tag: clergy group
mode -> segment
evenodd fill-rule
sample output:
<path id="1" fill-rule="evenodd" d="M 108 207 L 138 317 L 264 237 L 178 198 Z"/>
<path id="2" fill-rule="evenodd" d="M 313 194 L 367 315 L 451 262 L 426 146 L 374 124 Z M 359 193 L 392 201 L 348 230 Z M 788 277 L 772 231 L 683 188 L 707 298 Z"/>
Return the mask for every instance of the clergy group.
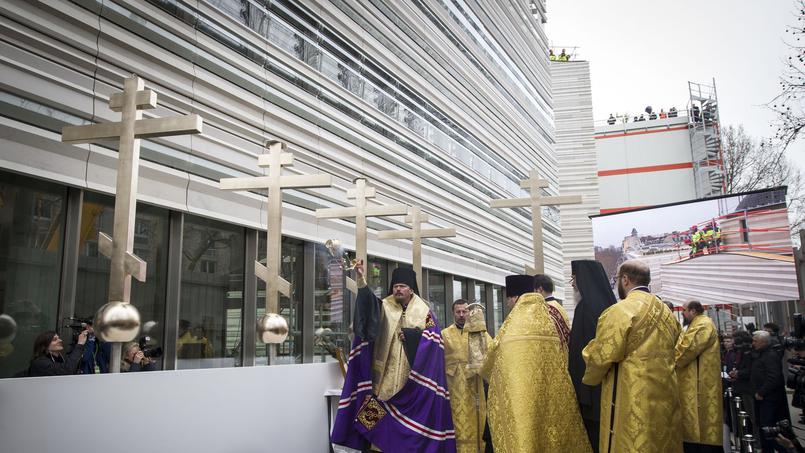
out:
<path id="1" fill-rule="evenodd" d="M 622 263 L 616 275 L 618 300 L 601 263 L 591 260 L 572 261 L 572 284 L 576 303 L 572 325 L 562 305 L 553 297 L 554 283 L 547 275 L 513 275 L 506 278 L 506 302 L 510 312 L 493 339 L 487 332 L 482 306 L 459 299 L 452 304 L 454 324 L 443 329 L 427 301 L 420 298 L 414 270 L 400 267 L 393 272 L 388 296 L 380 300 L 366 285 L 362 262 L 355 267 L 358 284 L 351 349 L 347 361 L 347 371 L 331 438 L 333 443 L 362 451 L 402 452 L 599 453 L 643 452 L 660 453 L 723 451 L 719 340 L 714 323 L 704 313 L 700 303 L 688 302 L 684 314 L 688 327 L 684 332 L 670 309 L 650 291 L 650 269 L 637 259 Z"/>

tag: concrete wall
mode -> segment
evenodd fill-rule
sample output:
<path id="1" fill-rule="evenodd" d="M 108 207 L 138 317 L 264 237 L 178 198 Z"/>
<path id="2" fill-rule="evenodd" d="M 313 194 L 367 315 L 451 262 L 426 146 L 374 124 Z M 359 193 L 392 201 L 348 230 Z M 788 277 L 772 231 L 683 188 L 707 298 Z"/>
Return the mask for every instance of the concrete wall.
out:
<path id="1" fill-rule="evenodd" d="M 90 375 L 0 380 L 0 451 L 11 453 L 37 452 L 138 453 L 145 451 L 206 453 L 328 452 L 328 411 L 324 391 L 341 387 L 342 381 L 337 363 L 297 365 L 103 375 Z"/>
<path id="2" fill-rule="evenodd" d="M 600 208 L 603 212 L 614 209 L 649 206 L 686 200 L 695 199 L 696 195 L 690 141 L 686 117 L 603 126 L 596 131 L 596 145 L 598 164 Z"/>
<path id="3" fill-rule="evenodd" d="M 560 207 L 562 234 L 563 268 L 562 280 L 555 283 L 564 287 L 563 293 L 556 292 L 558 297 L 562 297 L 565 308 L 570 312 L 575 308 L 572 286 L 565 284 L 571 277 L 571 261 L 581 259 L 594 259 L 592 223 L 588 217 L 599 213 L 599 179 L 597 175 L 596 143 L 594 137 L 594 124 L 592 110 L 590 63 L 582 61 L 551 63 L 552 86 L 553 91 L 556 144 L 560 195 L 582 195 L 583 203 L 576 205 L 568 205 Z"/>

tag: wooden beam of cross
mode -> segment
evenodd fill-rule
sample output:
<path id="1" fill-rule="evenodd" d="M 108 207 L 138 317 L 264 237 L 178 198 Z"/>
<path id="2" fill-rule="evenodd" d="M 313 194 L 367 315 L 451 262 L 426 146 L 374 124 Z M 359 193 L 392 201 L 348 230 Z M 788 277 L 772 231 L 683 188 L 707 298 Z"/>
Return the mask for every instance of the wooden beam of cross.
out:
<path id="1" fill-rule="evenodd" d="M 367 261 L 367 217 L 390 216 L 403 215 L 407 214 L 407 206 L 402 204 L 367 206 L 367 199 L 377 196 L 375 188 L 367 185 L 365 178 L 358 178 L 355 182 L 355 188 L 347 190 L 347 199 L 355 199 L 354 207 L 325 208 L 316 210 L 316 219 L 325 219 L 355 218 L 355 230 L 356 258 L 366 265 Z M 347 277 L 347 289 L 357 295 L 357 283 L 352 279 Z"/>
<path id="2" fill-rule="evenodd" d="M 112 95 L 109 101 L 110 110 L 121 112 L 121 121 L 117 122 L 78 126 L 67 126 L 62 129 L 62 141 L 66 143 L 87 143 L 115 139 L 119 141 L 113 232 L 111 237 L 103 232 L 99 233 L 99 251 L 111 259 L 108 299 L 110 303 L 130 304 L 131 276 L 142 282 L 146 280 L 146 263 L 133 253 L 133 248 L 139 166 L 140 140 L 146 138 L 202 133 L 203 119 L 195 114 L 167 118 L 142 119 L 142 109 L 154 109 L 157 105 L 157 94 L 151 90 L 145 90 L 143 80 L 133 75 L 125 80 L 123 92 Z M 137 330 L 124 334 L 118 329 L 112 334 L 105 335 L 103 331 L 97 333 L 102 339 L 113 342 L 111 372 L 119 372 L 120 342 L 135 339 L 140 324 L 137 318 Z"/>
<path id="3" fill-rule="evenodd" d="M 435 238 L 456 237 L 456 232 L 454 228 L 444 228 L 422 229 L 422 224 L 429 222 L 429 216 L 421 212 L 420 206 L 411 206 L 410 213 L 405 218 L 405 222 L 412 226 L 410 230 L 382 231 L 378 233 L 378 239 L 412 239 L 413 243 L 413 269 L 416 274 L 417 284 L 421 292 L 423 287 L 422 280 L 422 238 Z"/>
<path id="4" fill-rule="evenodd" d="M 279 275 L 281 258 L 282 189 L 293 188 L 304 188 L 329 187 L 332 183 L 332 176 L 326 174 L 304 175 L 290 175 L 282 176 L 282 167 L 293 165 L 293 153 L 284 152 L 286 147 L 284 143 L 277 141 L 271 141 L 267 143 L 269 153 L 258 156 L 258 166 L 262 168 L 268 168 L 269 172 L 267 176 L 240 178 L 224 178 L 219 181 L 221 189 L 238 191 L 260 189 L 268 189 L 266 259 L 266 266 L 255 260 L 255 275 L 266 283 L 265 300 L 266 314 L 278 314 L 280 292 L 287 297 L 291 297 L 290 284 Z"/>
<path id="5" fill-rule="evenodd" d="M 490 200 L 490 207 L 497 208 L 531 207 L 532 216 L 532 230 L 534 259 L 533 266 L 525 265 L 526 274 L 533 275 L 544 273 L 544 261 L 543 238 L 541 207 L 574 204 L 579 204 L 583 201 L 580 195 L 564 196 L 541 196 L 541 189 L 548 187 L 548 181 L 539 178 L 538 169 L 532 169 L 529 178 L 520 182 L 520 187 L 530 191 L 530 197 L 520 198 Z"/>

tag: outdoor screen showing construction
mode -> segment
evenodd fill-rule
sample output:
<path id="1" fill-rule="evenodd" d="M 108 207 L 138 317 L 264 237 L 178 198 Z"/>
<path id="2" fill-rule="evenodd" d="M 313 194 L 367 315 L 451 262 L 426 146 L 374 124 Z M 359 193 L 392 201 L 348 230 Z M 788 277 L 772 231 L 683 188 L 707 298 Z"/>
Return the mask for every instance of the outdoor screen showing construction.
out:
<path id="1" fill-rule="evenodd" d="M 596 216 L 592 218 L 596 259 L 602 263 L 614 285 L 618 265 L 628 259 L 639 259 L 651 266 L 651 291 L 676 305 L 695 299 L 705 304 L 734 304 L 794 300 L 799 299 L 786 202 L 786 187 L 767 190 Z"/>

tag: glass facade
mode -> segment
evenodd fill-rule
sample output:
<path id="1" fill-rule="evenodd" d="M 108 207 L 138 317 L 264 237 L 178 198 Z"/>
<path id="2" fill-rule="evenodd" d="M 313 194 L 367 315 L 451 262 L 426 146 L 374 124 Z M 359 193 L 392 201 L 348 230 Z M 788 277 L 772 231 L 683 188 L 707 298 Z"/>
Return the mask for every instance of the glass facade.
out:
<path id="1" fill-rule="evenodd" d="M 58 317 L 59 285 L 64 239 L 67 189 L 57 185 L 0 172 L 0 312 L 13 318 L 17 325 L 16 336 L 10 341 L 0 341 L 0 377 L 10 377 L 27 369 L 31 358 L 33 341 L 40 332 L 57 329 L 60 324 Z"/>
<path id="2" fill-rule="evenodd" d="M 440 327 L 445 329 L 452 321 L 452 315 L 448 317 L 446 313 L 453 302 L 446 300 L 445 283 L 445 274 L 442 272 L 427 270 L 428 286 L 427 300 L 431 303 L 432 308 L 435 313 Z"/>
<path id="3" fill-rule="evenodd" d="M 280 295 L 279 310 L 289 323 L 289 335 L 285 342 L 278 347 L 276 364 L 302 363 L 302 320 L 301 316 L 304 302 L 304 242 L 293 238 L 283 237 L 282 243 L 280 276 L 290 283 L 291 297 Z M 260 319 L 265 312 L 265 282 L 257 278 L 257 304 L 256 319 Z M 268 347 L 257 339 L 256 344 L 256 365 L 267 365 Z M 258 261 L 265 265 L 266 253 L 266 235 L 261 230 L 258 234 Z M 252 271 L 247 264 L 247 272 Z"/>
<path id="4" fill-rule="evenodd" d="M 244 229 L 224 223 L 189 215 L 185 215 L 182 239 L 181 285 L 177 339 L 177 368 L 206 368 L 239 365 L 242 323 L 244 280 Z"/>
<path id="5" fill-rule="evenodd" d="M 144 336 L 149 336 L 149 346 L 163 346 L 166 334 L 176 337 L 176 353 L 158 361 L 158 368 L 179 369 L 242 366 L 245 354 L 252 354 L 256 365 L 267 365 L 267 346 L 257 341 L 253 348 L 243 348 L 244 330 L 255 328 L 243 324 L 245 272 L 253 273 L 253 266 L 246 263 L 246 228 L 193 215 L 176 213 L 181 217 L 181 254 L 171 262 L 169 255 L 171 211 L 138 202 L 135 225 L 134 252 L 148 263 L 146 283 L 133 281 L 131 301 L 140 311 Z M 15 319 L 18 325 L 16 337 L 11 341 L 0 342 L 0 377 L 10 377 L 27 369 L 34 337 L 45 330 L 54 330 L 78 321 L 71 318 L 91 318 L 108 298 L 109 260 L 98 252 L 98 232 L 113 233 L 114 198 L 85 190 L 78 199 L 80 212 L 72 226 L 76 232 L 76 262 L 73 273 L 66 276 L 76 288 L 73 307 L 61 301 L 65 319 L 60 319 L 60 275 L 68 262 L 63 255 L 67 217 L 67 188 L 26 177 L 0 172 L 0 271 L 0 309 Z M 354 297 L 346 291 L 342 261 L 333 257 L 322 244 L 310 244 L 298 239 L 283 237 L 280 275 L 291 283 L 291 297 L 280 297 L 280 313 L 289 321 L 290 333 L 287 340 L 278 347 L 276 364 L 333 361 L 335 348 L 349 351 L 351 316 Z M 451 274 L 426 269 L 427 298 L 443 328 L 453 323 L 445 283 Z M 387 295 L 390 269 L 412 265 L 369 256 L 367 284 L 380 297 Z M 168 276 L 171 267 L 176 267 L 179 276 L 179 300 L 168 300 Z M 470 280 L 452 275 L 453 298 L 468 297 Z M 256 319 L 264 313 L 265 284 L 257 278 L 256 283 Z M 470 294 L 486 305 L 486 283 L 475 282 Z M 305 248 L 310 245 L 314 253 L 313 275 L 305 275 Z M 257 234 L 256 259 L 265 261 L 265 231 Z M 308 299 L 312 305 L 312 332 L 305 331 L 303 317 Z M 302 346 L 307 337 L 313 344 L 313 356 L 305 358 Z M 502 306 L 495 301 L 495 324 L 502 322 Z M 312 295 L 305 294 L 306 278 L 312 278 Z M 166 318 L 171 306 L 178 307 L 175 319 Z M 499 301 L 500 287 L 493 285 L 493 299 Z"/>
<path id="6" fill-rule="evenodd" d="M 155 347 L 163 344 L 165 305 L 167 276 L 168 211 L 138 202 L 135 221 L 134 238 L 134 253 L 147 263 L 145 282 L 132 281 L 131 300 L 140 313 L 144 335 L 149 337 L 148 344 Z M 79 224 L 78 263 L 76 283 L 78 297 L 75 299 L 74 317 L 82 319 L 92 318 L 100 307 L 108 302 L 110 259 L 100 254 L 98 246 L 98 235 L 102 232 L 112 237 L 114 220 L 114 198 L 86 191 L 83 197 Z M 161 366 L 158 360 L 156 366 Z"/>

